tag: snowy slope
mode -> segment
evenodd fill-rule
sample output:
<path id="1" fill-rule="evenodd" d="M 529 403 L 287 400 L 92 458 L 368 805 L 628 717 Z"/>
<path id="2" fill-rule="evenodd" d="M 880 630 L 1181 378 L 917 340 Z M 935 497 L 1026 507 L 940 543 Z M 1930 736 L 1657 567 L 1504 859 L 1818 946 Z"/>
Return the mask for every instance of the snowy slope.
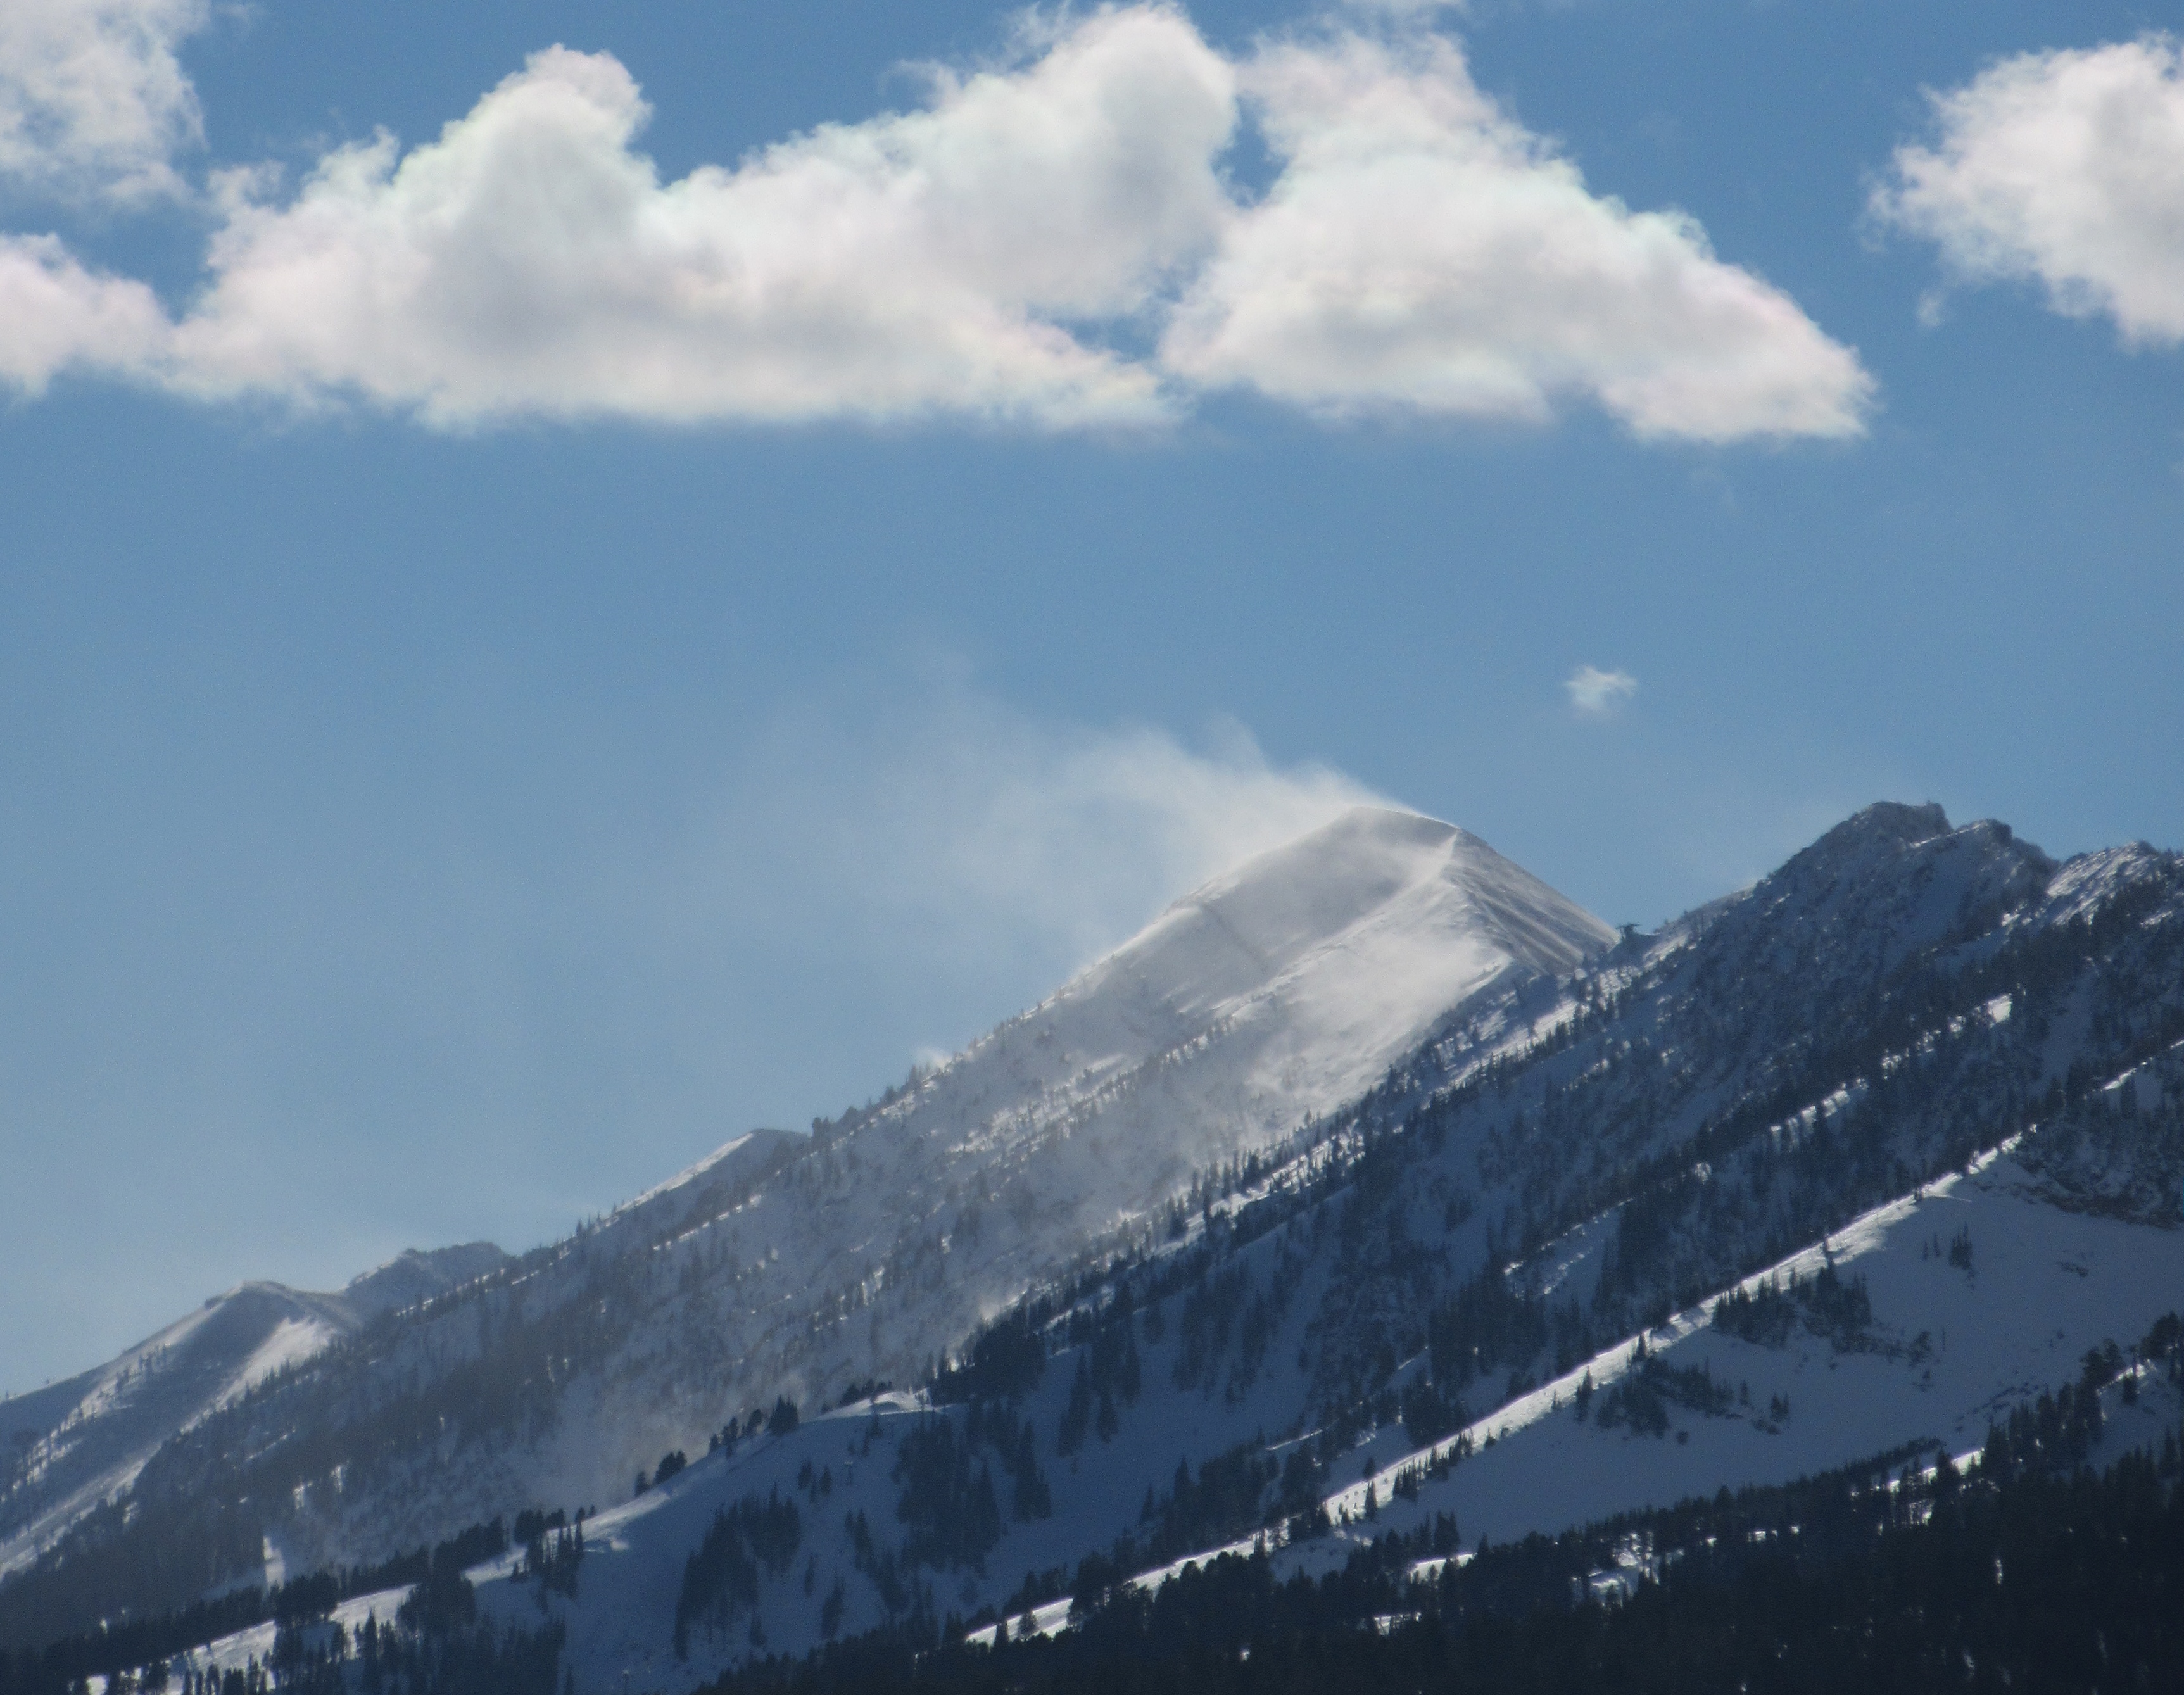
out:
<path id="1" fill-rule="evenodd" d="M 265 1282 L 248 1282 L 218 1296 L 104 1366 L 43 1390 L 0 1402 L 0 1448 L 15 1465 L 0 1501 L 0 1573 L 20 1567 L 86 1511 L 127 1486 L 160 1446 L 286 1368 L 299 1365 L 385 1312 L 415 1305 L 496 1269 L 507 1257 L 490 1243 L 475 1243 L 426 1253 L 411 1250 L 332 1293 L 311 1293 Z"/>
<path id="2" fill-rule="evenodd" d="M 1798 1327 L 1777 1347 L 1758 1346 L 1708 1326 L 1708 1301 L 1646 1335 L 1651 1356 L 1674 1371 L 1702 1367 L 1748 1397 L 1712 1413 L 1672 1403 L 1668 1430 L 1657 1436 L 1574 1416 L 1580 1380 L 1590 1380 L 1596 1409 L 1632 1367 L 1632 1345 L 1620 1343 L 1462 1431 L 1474 1451 L 1409 1499 L 1396 1493 L 1396 1479 L 1456 1442 L 1414 1450 L 1391 1425 L 1350 1452 L 1345 1484 L 1321 1497 L 1334 1527 L 1291 1544 L 1279 1531 L 1221 1545 L 1236 1552 L 1270 1544 L 1280 1573 L 1337 1570 L 1364 1541 L 1453 1513 L 1468 1545 L 1576 1526 L 1618 1511 L 1740 1486 L 1786 1480 L 1917 1442 L 1963 1455 L 1980 1446 L 1990 1422 L 2076 1374 L 2087 1349 L 2135 1337 L 2184 1300 L 2184 1233 L 2059 1209 L 2014 1155 L 2000 1154 L 1861 1217 L 1843 1231 L 1747 1281 L 1814 1277 L 1825 1264 L 1869 1287 L 1875 1323 L 1849 1347 Z M 474 1570 L 486 1610 L 528 1629 L 548 1612 L 570 1626 L 568 1663 L 580 1687 L 690 1691 L 747 1653 L 797 1651 L 820 1640 L 829 1600 L 840 1592 L 838 1634 L 882 1624 L 889 1611 L 843 1520 L 859 1513 L 883 1541 L 900 1535 L 895 1457 L 905 1433 L 944 1415 L 913 1397 L 892 1395 L 825 1413 L 792 1433 L 700 1460 L 670 1484 L 593 1518 L 576 1598 L 540 1595 L 513 1556 Z M 1202 1452 L 1251 1428 L 1249 1415 L 1174 1397 L 1133 1414 L 1114 1444 L 1095 1444 L 1081 1469 L 1051 1465 L 1055 1518 L 1014 1525 L 979 1567 L 910 1573 L 936 1609 L 968 1617 L 988 1608 L 1051 1630 L 1067 1623 L 1067 1601 L 1034 1609 L 1009 1602 L 1027 1575 L 1068 1561 L 1092 1534 L 1129 1528 L 1144 1489 L 1165 1483 L 1177 1454 Z M 721 1508 L 767 1496 L 797 1502 L 803 1530 L 796 1551 L 731 1629 L 695 1631 L 678 1658 L 671 1626 L 685 1560 Z M 2109 1395 L 2104 1458 L 2173 1427 L 2176 1408 L 2155 1384 L 2135 1408 Z M 270 1648 L 270 1625 L 227 1639 L 191 1664 L 237 1667 Z M 1056 1372 L 1022 1409 L 1044 1428 L 1061 1414 L 1066 1375 Z M 340 1616 L 352 1630 L 369 1611 L 389 1619 L 399 1594 L 350 1602 Z M 1145 1347 L 1147 1379 L 1159 1382 L 1175 1356 L 1174 1341 Z M 1962 1232 L 1975 1246 L 1970 1268 L 1935 1250 Z M 1778 1420 L 1767 1409 L 1779 1394 L 1791 1410 Z"/>
<path id="3" fill-rule="evenodd" d="M 2014 1157 L 2002 1154 L 1864 1215 L 1846 1229 L 1748 1280 L 1811 1279 L 1826 1264 L 1869 1287 L 1874 1323 L 1847 1346 L 1800 1326 L 1778 1347 L 1760 1346 L 1709 1327 L 1706 1302 L 1646 1335 L 1650 1355 L 1675 1372 L 1702 1368 L 1736 1397 L 1714 1412 L 1673 1403 L 1658 1436 L 1575 1416 L 1580 1380 L 1589 1378 L 1596 1410 L 1632 1369 L 1635 1337 L 1618 1343 L 1460 1432 L 1474 1450 L 1407 1499 L 1394 1491 L 1399 1475 L 1451 1452 L 1457 1437 L 1418 1449 L 1388 1425 L 1351 1447 L 1323 1501 L 1334 1527 L 1290 1545 L 1279 1527 L 1206 1549 L 1273 1547 L 1279 1572 L 1337 1570 L 1363 1541 L 1453 1514 L 1468 1545 L 1574 1527 L 1624 1510 L 1743 1486 L 1786 1481 L 1918 1442 L 1961 1455 L 1981 1445 L 1990 1422 L 2078 1374 L 2084 1353 L 2112 1341 L 2127 1348 L 2160 1314 L 2184 1305 L 2184 1232 L 2060 1210 Z M 895 1396 L 823 1415 L 791 1435 L 698 1463 L 666 1488 L 614 1508 L 591 1523 L 578 1599 L 548 1603 L 571 1627 L 570 1663 L 582 1687 L 616 1687 L 625 1671 L 646 1688 L 688 1691 L 753 1651 L 800 1651 L 820 1641 L 827 1600 L 841 1586 L 840 1631 L 875 1626 L 889 1614 L 844 1519 L 859 1512 L 884 1542 L 900 1539 L 902 1485 L 893 1463 L 905 1431 L 946 1414 Z M 1285 1386 L 1273 1381 L 1247 1406 L 1152 1389 L 1110 1443 L 1094 1440 L 1077 1465 L 1045 1455 L 1055 1517 L 1012 1525 L 979 1564 L 909 1573 L 936 1614 L 1007 1610 L 1028 1576 L 1066 1565 L 1139 1524 L 1140 1502 L 1168 1483 L 1180 1458 L 1197 1460 L 1259 1435 Z M 805 1531 L 794 1556 L 732 1629 L 694 1636 L 686 1659 L 674 1654 L 671 1621 L 683 1564 L 718 1508 L 770 1494 L 798 1502 Z M 536 1620 L 539 1603 L 505 1563 L 480 1573 L 487 1605 L 516 1621 Z M 1045 1437 L 1063 1413 L 1068 1374 L 1055 1369 L 1020 1408 Z M 1180 1338 L 1142 1345 L 1147 1384 L 1169 1383 Z M 1972 1268 L 1951 1264 L 1942 1246 L 1964 1231 L 1975 1246 Z M 2157 1437 L 2164 1426 L 2150 1410 L 2128 1428 Z"/>
<path id="4" fill-rule="evenodd" d="M 1406 1460 L 1428 1460 L 1435 1449 L 1414 1450 L 1394 1430 L 1360 1451 L 1378 1459 L 1378 1524 L 1336 1536 L 1299 1563 L 1323 1569 L 1346 1554 L 1356 1534 L 1410 1527 L 1432 1512 L 1454 1512 L 1468 1540 L 1558 1531 L 1622 1511 L 1730 1487 L 1786 1481 L 1917 1442 L 1964 1455 L 1984 1443 L 1990 1424 L 2078 1375 L 2086 1352 L 2113 1341 L 2126 1351 L 2164 1313 L 2184 1307 L 2184 1232 L 2071 1212 L 2050 1205 L 2035 1179 L 2010 1155 L 2000 1155 L 1864 1215 L 1846 1229 L 1745 1281 L 1814 1278 L 1830 1262 L 1841 1278 L 1865 1280 L 1874 1323 L 1847 1342 L 1797 1325 L 1780 1345 L 1761 1345 L 1711 1326 L 1712 1299 L 1645 1334 L 1649 1355 L 1672 1371 L 1702 1370 L 1737 1398 L 1719 1411 L 1669 1402 L 1668 1430 L 1659 1436 L 1576 1417 L 1576 1391 L 1590 1378 L 1594 1405 L 1631 1370 L 1636 1339 L 1619 1343 L 1467 1428 L 1475 1451 L 1443 1482 L 1426 1482 L 1414 1503 L 1395 1498 L 1390 1480 Z M 1328 1499 L 1331 1514 L 1362 1517 L 1367 1485 L 1360 1479 Z M 1975 1246 L 1970 1268 L 1951 1264 L 1946 1246 L 1961 1230 Z M 1769 1411 L 1779 1395 L 1790 1409 L 1779 1421 Z"/>

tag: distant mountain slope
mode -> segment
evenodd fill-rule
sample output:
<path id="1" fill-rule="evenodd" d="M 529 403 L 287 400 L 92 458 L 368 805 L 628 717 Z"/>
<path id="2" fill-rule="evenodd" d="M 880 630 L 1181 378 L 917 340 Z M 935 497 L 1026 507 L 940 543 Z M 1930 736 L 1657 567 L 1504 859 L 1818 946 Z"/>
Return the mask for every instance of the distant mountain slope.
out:
<path id="1" fill-rule="evenodd" d="M 267 1282 L 248 1282 L 215 1297 L 107 1364 L 58 1385 L 0 1402 L 0 1463 L 7 1487 L 0 1497 L 0 1574 L 23 1565 L 58 1534 L 133 1482 L 141 1468 L 164 1444 L 237 1400 L 284 1368 L 299 1365 L 382 1315 L 446 1293 L 499 1268 L 508 1257 L 489 1242 L 427 1252 L 411 1250 L 332 1293 L 310 1293 Z"/>
<path id="2" fill-rule="evenodd" d="M 762 1131 L 736 1141 L 567 1242 L 539 1252 L 411 1322 L 354 1336 L 146 1458 L 129 1531 L 107 1542 L 114 1600 L 139 1592 L 140 1565 L 122 1545 L 189 1544 L 215 1570 L 255 1558 L 259 1531 L 298 1565 L 343 1561 L 443 1535 L 513 1500 L 576 1503 L 618 1497 L 638 1465 L 782 1393 L 813 1402 L 861 1377 L 919 1378 L 993 1313 L 1095 1257 L 1146 1246 L 1182 1225 L 1180 1204 L 1203 1171 L 1267 1151 L 1354 1099 L 1438 1024 L 1528 984 L 1549 984 L 1613 941 L 1607 928 L 1461 829 L 1406 813 L 1367 807 L 1248 863 L 1179 900 L 1140 935 L 897 1097 L 801 1137 Z M 14 1513 L 17 1548 L 50 1545 L 67 1518 Z M 101 1582 L 79 1561 L 70 1596 L 99 1593 Z M 250 1514 L 217 1518 L 211 1504 L 248 1497 Z"/>

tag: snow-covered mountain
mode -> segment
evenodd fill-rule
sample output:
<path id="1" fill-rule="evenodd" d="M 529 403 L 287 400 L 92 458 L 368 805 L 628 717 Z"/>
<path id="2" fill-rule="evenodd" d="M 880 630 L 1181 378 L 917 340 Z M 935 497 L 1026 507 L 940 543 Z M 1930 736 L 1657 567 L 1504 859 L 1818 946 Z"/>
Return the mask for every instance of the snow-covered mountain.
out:
<path id="1" fill-rule="evenodd" d="M 1916 1442 L 1964 1452 L 2001 1417 L 2081 1374 L 2088 1352 L 2130 1346 L 2184 1296 L 2184 866 L 2140 848 L 2057 864 L 1992 823 L 1953 829 L 1935 808 L 1882 807 L 1861 814 L 1753 888 L 1593 962 L 1548 993 L 1508 994 L 1443 1025 L 1374 1091 L 1277 1158 L 1212 1185 L 1182 1237 L 1019 1310 L 923 1398 L 859 1404 L 696 1464 L 671 1484 L 593 1520 L 582 1594 L 563 1607 L 580 1681 L 633 1674 L 668 1690 L 697 1684 L 725 1660 L 925 1611 L 1059 1618 L 1090 1556 L 1124 1572 L 1243 1539 L 1270 1539 L 1283 1566 L 1326 1569 L 1368 1536 L 1446 1515 L 1496 1540 L 1728 1486 L 1780 1480 Z M 799 1503 L 800 1539 L 776 1577 L 697 1614 L 678 1659 L 671 1634 L 689 1557 L 721 1510 L 774 1497 Z M 485 1586 L 489 1605 L 528 1604 L 532 1592 L 507 1570 Z"/>
<path id="2" fill-rule="evenodd" d="M 248 1282 L 225 1292 L 101 1367 L 34 1392 L 0 1401 L 0 1466 L 4 1466 L 6 1516 L 0 1519 L 0 1574 L 17 1569 L 92 1509 L 127 1489 L 147 1461 L 165 1444 L 287 1368 L 301 1364 L 385 1313 L 416 1306 L 497 1269 L 508 1257 L 491 1243 L 479 1242 L 425 1253 L 412 1249 L 332 1293 L 298 1291 L 272 1282 Z"/>
<path id="3" fill-rule="evenodd" d="M 895 1097 L 802 1136 L 767 1130 L 741 1137 L 571 1241 L 539 1252 L 387 1333 L 329 1352 L 154 1457 L 136 1506 L 155 1496 L 173 1516 L 144 1534 L 231 1539 L 227 1560 L 254 1558 L 256 1538 L 195 1524 L 196 1503 L 233 1497 L 290 1503 L 262 1529 L 291 1567 L 365 1558 L 379 1547 L 436 1537 L 513 1501 L 598 1501 L 623 1494 L 638 1465 L 782 1393 L 811 1402 L 861 1378 L 918 1379 L 983 1320 L 1084 1263 L 1157 1240 L 1201 1173 L 1268 1150 L 1355 1098 L 1437 1024 L 1527 984 L 1551 982 L 1613 942 L 1608 928 L 1467 833 L 1409 813 L 1364 808 L 1187 895 L 1116 953 Z M 111 1483 L 28 1513 L 29 1487 L 11 1491 L 0 1521 L 20 1558 L 49 1546 Z M 270 1442 L 281 1481 L 248 1483 Z M 426 1422 L 454 1440 L 421 1443 L 405 1434 Z"/>
<path id="4" fill-rule="evenodd" d="M 376 1556 L 521 1507 L 596 1508 L 574 1584 L 545 1585 L 516 1552 L 476 1570 L 481 1605 L 511 1620 L 561 1620 L 577 1685 L 689 1690 L 732 1659 L 913 1616 L 1062 1620 L 1069 1591 L 1250 1538 L 1305 1569 L 1339 1561 L 1361 1536 L 1453 1514 L 1469 1544 L 1923 1444 L 1964 1452 L 1997 1419 L 2132 1345 L 2184 1288 L 2184 861 L 2137 846 L 2058 863 L 1992 822 L 1953 828 L 1936 807 L 1878 806 L 1850 819 L 1749 889 L 1621 943 L 1462 833 L 1401 814 L 1362 813 L 1197 892 L 1056 995 L 895 1098 L 802 1136 L 745 1137 L 585 1233 L 328 1351 L 234 1402 L 144 1465 L 127 1523 L 87 1520 L 43 1566 L 0 1589 L 0 1623 L 155 1597 L 144 1566 L 176 1545 L 247 1564 L 266 1538 L 297 1566 Z M 693 1463 L 632 1500 L 629 1479 L 671 1447 Z M 783 1392 L 803 1402 L 802 1420 L 756 1419 Z"/>

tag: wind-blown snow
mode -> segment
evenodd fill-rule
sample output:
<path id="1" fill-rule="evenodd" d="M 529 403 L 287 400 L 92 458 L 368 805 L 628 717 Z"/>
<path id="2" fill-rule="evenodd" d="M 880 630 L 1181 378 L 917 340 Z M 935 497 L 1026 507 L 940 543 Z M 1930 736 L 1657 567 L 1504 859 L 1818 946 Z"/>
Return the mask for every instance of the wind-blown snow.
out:
<path id="1" fill-rule="evenodd" d="M 693 1251 L 724 1252 L 766 1283 L 737 1296 L 744 1313 L 768 1307 L 762 1346 L 776 1344 L 788 1312 L 871 1314 L 795 1357 L 731 1355 L 738 1375 L 787 1372 L 811 1392 L 870 1373 L 913 1380 L 919 1361 L 956 1347 L 978 1321 L 1173 1202 L 1201 1171 L 1271 1146 L 1366 1090 L 1437 1024 L 1516 984 L 1567 973 L 1615 940 L 1609 928 L 1460 828 L 1410 813 L 1362 806 L 1196 889 L 1050 998 L 956 1055 L 900 1101 L 789 1160 L 754 1194 L 747 1166 L 730 1178 L 699 1167 L 662 1186 L 653 1206 L 619 1215 L 627 1228 L 655 1229 L 660 1207 L 682 1209 L 683 1229 L 716 1236 Z M 670 1408 L 612 1466 L 688 1435 L 693 1415 Z M 582 1497 L 604 1480 L 569 1478 L 564 1493 Z"/>

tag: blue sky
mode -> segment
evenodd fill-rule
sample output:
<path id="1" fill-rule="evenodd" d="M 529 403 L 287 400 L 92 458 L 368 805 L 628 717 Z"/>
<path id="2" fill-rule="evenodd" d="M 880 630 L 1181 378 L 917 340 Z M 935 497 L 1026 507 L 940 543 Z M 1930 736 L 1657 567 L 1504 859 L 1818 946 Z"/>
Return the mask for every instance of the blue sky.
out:
<path id="1" fill-rule="evenodd" d="M 0 39 L 0 1389 L 81 1369 L 245 1276 L 327 1287 L 411 1243 L 543 1240 L 749 1127 L 838 1111 L 1022 1006 L 1220 863 L 1369 795 L 1462 822 L 1610 921 L 1652 923 L 1755 876 L 1854 806 L 1885 796 L 2003 818 L 2053 851 L 2183 837 L 2184 95 L 2163 8 L 1668 1 L 1015 15 L 987 5 L 198 6 L 191 0 L 73 0 Z M 729 300 L 738 263 L 772 281 Z"/>

